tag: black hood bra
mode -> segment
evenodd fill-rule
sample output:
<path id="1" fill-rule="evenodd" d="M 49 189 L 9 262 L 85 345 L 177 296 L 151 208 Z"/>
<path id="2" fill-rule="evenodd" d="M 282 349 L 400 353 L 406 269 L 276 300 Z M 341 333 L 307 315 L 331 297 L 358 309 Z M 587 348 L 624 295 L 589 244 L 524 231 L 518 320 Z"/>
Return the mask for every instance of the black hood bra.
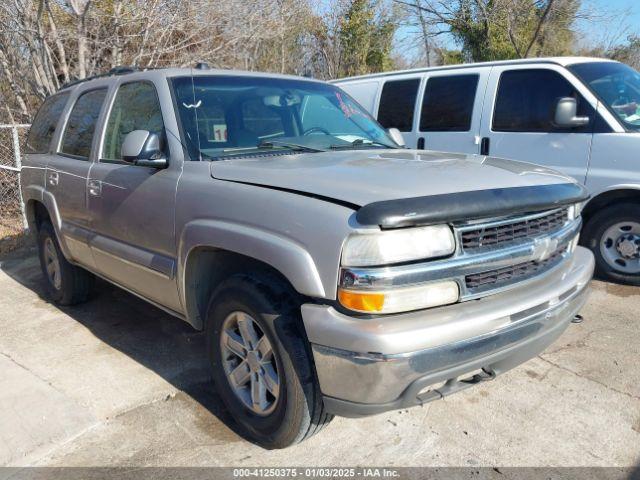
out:
<path id="1" fill-rule="evenodd" d="M 535 186 L 527 186 L 471 191 L 375 202 L 367 204 L 357 211 L 356 219 L 360 225 L 375 225 L 385 228 L 395 228 L 442 223 L 506 216 L 523 213 L 530 213 L 557 208 L 561 206 L 584 201 L 590 198 L 586 188 L 576 182 Z"/>

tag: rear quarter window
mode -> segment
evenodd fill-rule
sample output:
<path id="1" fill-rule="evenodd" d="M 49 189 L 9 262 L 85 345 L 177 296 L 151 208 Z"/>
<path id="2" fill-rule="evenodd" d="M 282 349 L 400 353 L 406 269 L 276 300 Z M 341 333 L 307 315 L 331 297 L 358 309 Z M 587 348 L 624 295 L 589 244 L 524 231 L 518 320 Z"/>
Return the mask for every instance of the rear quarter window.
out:
<path id="1" fill-rule="evenodd" d="M 66 105 L 69 95 L 68 93 L 62 93 L 49 97 L 45 101 L 37 113 L 34 119 L 28 134 L 25 149 L 25 153 L 44 153 L 48 152 L 51 141 L 56 128 L 57 123 Z"/>

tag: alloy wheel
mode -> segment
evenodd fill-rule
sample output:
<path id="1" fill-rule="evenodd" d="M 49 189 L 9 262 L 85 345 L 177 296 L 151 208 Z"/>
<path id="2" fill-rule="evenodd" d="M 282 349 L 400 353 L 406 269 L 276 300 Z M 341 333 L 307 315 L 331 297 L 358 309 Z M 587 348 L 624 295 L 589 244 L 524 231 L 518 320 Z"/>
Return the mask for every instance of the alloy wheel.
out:
<path id="1" fill-rule="evenodd" d="M 247 408 L 257 415 L 266 416 L 273 412 L 276 407 L 280 393 L 280 380 L 274 350 L 268 338 L 253 317 L 244 312 L 236 311 L 228 315 L 223 324 L 220 336 L 220 343 L 223 367 L 229 384 L 236 397 Z"/>
<path id="2" fill-rule="evenodd" d="M 61 272 L 61 267 L 58 254 L 52 239 L 48 236 L 44 242 L 44 251 L 43 251 L 46 274 L 49 281 L 56 290 L 60 290 L 62 285 Z"/>

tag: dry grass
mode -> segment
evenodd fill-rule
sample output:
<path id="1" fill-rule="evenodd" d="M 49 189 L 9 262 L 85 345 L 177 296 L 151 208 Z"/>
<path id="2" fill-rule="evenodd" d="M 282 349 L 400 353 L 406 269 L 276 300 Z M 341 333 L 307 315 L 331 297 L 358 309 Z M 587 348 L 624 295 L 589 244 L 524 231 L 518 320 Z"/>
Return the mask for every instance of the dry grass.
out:
<path id="1" fill-rule="evenodd" d="M 23 227 L 22 218 L 18 215 L 16 216 L 6 217 L 0 219 L 0 255 L 13 250 L 25 244 L 28 238 L 26 232 Z"/>

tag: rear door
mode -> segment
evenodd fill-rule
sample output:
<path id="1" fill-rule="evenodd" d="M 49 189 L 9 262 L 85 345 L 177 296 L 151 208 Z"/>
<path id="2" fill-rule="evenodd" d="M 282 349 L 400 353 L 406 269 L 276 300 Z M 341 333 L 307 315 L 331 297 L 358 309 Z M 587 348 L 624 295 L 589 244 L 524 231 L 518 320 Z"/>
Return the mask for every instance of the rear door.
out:
<path id="1" fill-rule="evenodd" d="M 90 235 L 89 228 L 90 217 L 87 207 L 87 180 L 91 164 L 91 155 L 95 130 L 108 91 L 107 86 L 82 90 L 75 95 L 59 141 L 48 163 L 46 173 L 46 190 L 53 196 L 57 211 L 61 219 L 60 234 L 69 254 L 74 260 L 92 269 L 93 261 L 88 245 Z"/>
<path id="2" fill-rule="evenodd" d="M 176 249 L 174 223 L 177 182 L 182 170 L 181 159 L 171 158 L 168 147 L 164 148 L 170 165 L 163 169 L 133 165 L 122 160 L 121 149 L 125 136 L 133 130 L 146 130 L 159 135 L 166 147 L 166 141 L 163 114 L 155 84 L 147 80 L 126 82 L 118 86 L 105 121 L 104 133 L 97 147 L 97 158 L 91 169 L 88 182 L 88 199 L 92 234 L 91 247 L 97 271 L 106 277 L 127 288 L 175 311 L 180 309 L 175 278 L 175 263 Z"/>
<path id="3" fill-rule="evenodd" d="M 46 168 L 49 161 L 54 135 L 70 96 L 69 92 L 62 92 L 47 98 L 38 111 L 29 130 L 24 150 L 25 156 L 22 163 L 21 176 L 21 187 L 26 190 L 35 189 L 40 191 L 30 193 L 36 198 L 42 195 L 42 190 L 46 189 Z"/>
<path id="4" fill-rule="evenodd" d="M 428 72 L 420 96 L 419 112 L 417 117 L 416 148 L 421 149 L 467 153 L 479 153 L 479 135 L 481 126 L 482 110 L 485 88 L 489 77 L 490 67 L 485 68 L 461 69 Z"/>
<path id="5" fill-rule="evenodd" d="M 494 67 L 491 72 L 485 104 L 481 137 L 486 147 L 482 153 L 490 155 L 535 163 L 559 170 L 584 183 L 588 167 L 597 103 L 595 97 L 563 67 L 549 64 L 537 66 L 526 65 Z M 578 116 L 587 116 L 592 120 L 586 126 L 570 129 L 554 127 L 553 121 L 557 100 L 562 97 L 575 97 L 578 103 Z"/>

